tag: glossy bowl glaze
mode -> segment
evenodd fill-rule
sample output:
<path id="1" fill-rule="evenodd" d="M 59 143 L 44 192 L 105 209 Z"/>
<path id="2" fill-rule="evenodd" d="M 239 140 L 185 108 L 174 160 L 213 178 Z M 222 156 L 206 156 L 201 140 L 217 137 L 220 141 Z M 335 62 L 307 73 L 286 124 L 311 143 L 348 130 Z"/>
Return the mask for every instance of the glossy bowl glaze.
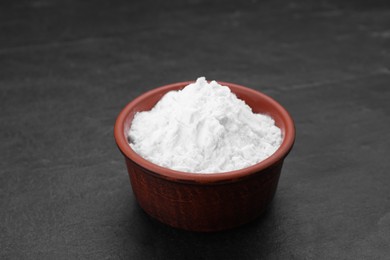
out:
<path id="1" fill-rule="evenodd" d="M 276 124 L 282 130 L 283 141 L 279 149 L 272 155 L 263 161 L 247 168 L 223 173 L 202 174 L 182 172 L 162 167 L 146 160 L 132 150 L 128 143 L 127 134 L 134 116 L 137 112 L 150 110 L 161 98 L 167 92 L 180 89 L 193 82 L 181 82 L 160 87 L 145 93 L 132 101 L 120 112 L 115 123 L 114 134 L 116 142 L 122 154 L 124 155 L 133 192 L 139 204 L 147 214 L 160 221 L 171 226 L 187 230 L 204 232 L 217 231 L 232 228 L 248 222 L 261 215 L 271 201 L 275 193 L 284 160 L 292 148 L 295 138 L 295 129 L 293 121 L 289 114 L 281 105 L 271 98 L 255 90 L 227 82 L 218 82 L 222 85 L 228 86 L 237 97 L 245 101 L 255 113 L 264 113 L 269 115 L 274 119 Z"/>

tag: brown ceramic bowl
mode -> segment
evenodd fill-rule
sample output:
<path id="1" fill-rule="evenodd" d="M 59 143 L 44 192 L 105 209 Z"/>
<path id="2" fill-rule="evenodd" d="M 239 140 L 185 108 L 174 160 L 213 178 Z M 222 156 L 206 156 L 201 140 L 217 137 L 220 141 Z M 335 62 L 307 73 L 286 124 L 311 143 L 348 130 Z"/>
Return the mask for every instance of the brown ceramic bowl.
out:
<path id="1" fill-rule="evenodd" d="M 232 228 L 251 221 L 263 213 L 275 194 L 283 162 L 293 145 L 295 137 L 295 127 L 292 119 L 286 110 L 273 99 L 257 91 L 235 84 L 224 82 L 219 83 L 229 87 L 233 93 L 248 104 L 254 112 L 268 114 L 275 120 L 276 124 L 282 131 L 284 137 L 281 146 L 273 155 L 261 162 L 244 169 L 221 173 L 202 174 L 182 172 L 162 167 L 144 159 L 129 147 L 126 135 L 136 112 L 150 110 L 161 98 L 168 91 L 181 89 L 192 82 L 181 82 L 160 87 L 143 94 L 128 104 L 120 113 L 115 124 L 114 134 L 116 142 L 125 159 L 130 180 L 134 194 L 139 204 L 147 214 L 164 223 L 177 228 L 194 231 L 217 231 Z"/>

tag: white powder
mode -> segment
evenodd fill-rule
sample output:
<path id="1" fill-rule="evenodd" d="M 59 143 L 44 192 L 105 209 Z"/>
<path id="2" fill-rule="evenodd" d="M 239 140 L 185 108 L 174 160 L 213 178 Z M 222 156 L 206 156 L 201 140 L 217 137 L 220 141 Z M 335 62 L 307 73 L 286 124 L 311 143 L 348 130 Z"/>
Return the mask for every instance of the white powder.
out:
<path id="1" fill-rule="evenodd" d="M 237 98 L 228 87 L 220 85 L 214 81 L 208 83 L 203 76 L 194 83 L 187 86 L 180 91 L 172 91 L 167 93 L 150 111 L 140 112 L 135 115 L 129 132 L 130 146 L 142 157 L 158 165 L 180 171 L 200 173 L 212 173 L 223 172 L 241 169 L 260 162 L 274 153 L 282 142 L 281 130 L 274 124 L 274 120 L 266 115 L 253 113 L 251 109 L 244 101 Z"/>

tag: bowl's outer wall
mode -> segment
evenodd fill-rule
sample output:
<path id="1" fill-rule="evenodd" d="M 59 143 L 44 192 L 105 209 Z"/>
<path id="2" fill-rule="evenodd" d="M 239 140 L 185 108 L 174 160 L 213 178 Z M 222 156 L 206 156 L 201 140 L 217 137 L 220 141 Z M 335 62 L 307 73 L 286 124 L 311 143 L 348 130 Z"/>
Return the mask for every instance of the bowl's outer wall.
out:
<path id="1" fill-rule="evenodd" d="M 131 159 L 120 149 L 125 157 L 127 167 L 133 191 L 138 203 L 148 214 L 164 223 L 174 227 L 194 231 L 216 231 L 235 227 L 248 222 L 259 216 L 266 208 L 275 194 L 284 158 L 289 153 L 292 144 L 283 156 L 266 168 L 248 175 L 243 175 L 239 178 L 217 178 L 201 181 L 201 174 L 194 174 L 199 177 L 183 178 L 182 180 L 172 177 L 163 176 L 142 166 L 142 160 L 135 158 Z M 281 115 L 279 111 L 267 97 L 262 97 L 260 102 L 255 90 L 244 90 L 234 84 L 222 82 L 231 88 L 232 92 L 236 94 L 238 98 L 243 99 L 252 109 L 256 113 L 267 113 L 275 120 L 275 124 L 286 134 L 286 115 Z M 168 91 L 160 89 L 147 99 L 137 102 L 125 116 L 122 130 L 117 131 L 125 137 L 131 124 L 132 119 L 137 112 L 150 110 L 161 98 Z M 183 88 L 186 84 L 177 83 L 172 90 Z"/>
<path id="2" fill-rule="evenodd" d="M 248 222 L 259 216 L 266 208 L 274 196 L 277 186 L 283 161 L 257 174 L 254 174 L 246 178 L 224 183 L 205 185 L 177 182 L 159 177 L 130 160 L 126 158 L 127 167 L 134 194 L 140 206 L 152 217 L 164 223 L 174 227 L 188 230 L 205 232 L 216 231 L 232 228 Z"/>

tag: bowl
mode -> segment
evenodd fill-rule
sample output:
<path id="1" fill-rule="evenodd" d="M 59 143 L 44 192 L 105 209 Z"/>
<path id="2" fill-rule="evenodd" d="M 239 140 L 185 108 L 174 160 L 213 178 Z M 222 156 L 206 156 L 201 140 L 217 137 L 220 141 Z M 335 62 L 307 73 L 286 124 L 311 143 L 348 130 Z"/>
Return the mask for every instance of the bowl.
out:
<path id="1" fill-rule="evenodd" d="M 127 134 L 134 116 L 137 112 L 150 110 L 162 97 L 166 93 L 172 90 L 180 90 L 193 81 L 175 83 L 157 88 L 143 94 L 126 105 L 117 118 L 114 129 L 114 135 L 118 148 L 124 156 L 134 196 L 143 210 L 152 217 L 172 227 L 193 231 L 204 232 L 218 231 L 233 228 L 249 222 L 260 216 L 266 209 L 272 200 L 276 191 L 284 159 L 292 148 L 295 138 L 295 127 L 292 119 L 288 112 L 278 103 L 267 95 L 252 89 L 232 83 L 218 81 L 220 85 L 228 86 L 237 97 L 243 100 L 252 108 L 253 112 L 268 114 L 275 120 L 275 124 L 282 130 L 283 140 L 281 145 L 276 152 L 266 159 L 252 166 L 243 169 L 220 173 L 202 174 L 177 171 L 159 166 L 143 158 L 134 151 L 128 143 Z"/>

